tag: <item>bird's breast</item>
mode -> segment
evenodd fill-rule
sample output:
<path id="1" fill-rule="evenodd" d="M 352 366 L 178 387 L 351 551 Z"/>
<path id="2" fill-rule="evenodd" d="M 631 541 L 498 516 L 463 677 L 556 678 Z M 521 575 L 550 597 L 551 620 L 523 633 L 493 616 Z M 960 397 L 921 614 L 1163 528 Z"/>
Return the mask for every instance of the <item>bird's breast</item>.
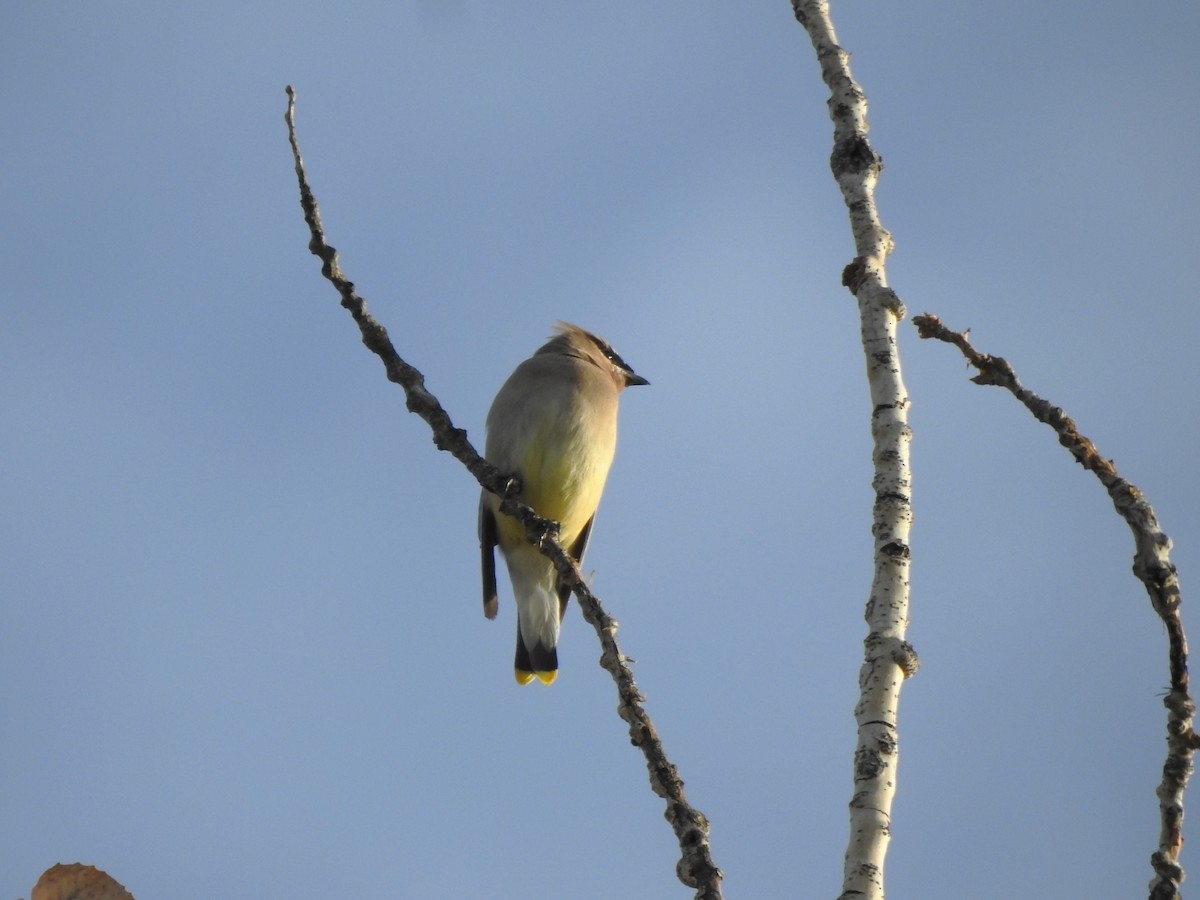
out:
<path id="1" fill-rule="evenodd" d="M 614 387 L 587 368 L 568 363 L 565 377 L 561 369 L 563 360 L 536 356 L 522 364 L 498 394 L 488 418 L 487 459 L 499 468 L 516 473 L 522 481 L 522 496 L 541 516 L 560 522 L 560 539 L 566 546 L 574 542 L 598 506 L 615 451 L 617 405 Z M 522 540 L 520 525 L 507 516 L 497 517 L 502 544 L 511 545 Z"/>
<path id="2" fill-rule="evenodd" d="M 559 522 L 563 544 L 571 544 L 597 509 L 613 457 L 614 443 L 602 434 L 584 434 L 581 429 L 568 427 L 552 430 L 530 444 L 524 459 L 517 466 L 522 478 L 525 498 L 541 515 Z"/>

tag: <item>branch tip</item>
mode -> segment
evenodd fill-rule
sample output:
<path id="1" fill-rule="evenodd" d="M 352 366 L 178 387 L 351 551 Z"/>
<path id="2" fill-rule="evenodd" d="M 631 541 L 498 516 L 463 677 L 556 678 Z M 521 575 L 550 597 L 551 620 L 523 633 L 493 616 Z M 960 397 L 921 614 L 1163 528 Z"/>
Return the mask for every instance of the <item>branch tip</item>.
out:
<path id="1" fill-rule="evenodd" d="M 967 332 L 953 332 L 934 316 L 926 314 L 913 319 L 921 338 L 933 338 L 955 345 L 979 374 L 970 379 L 974 383 L 1004 387 L 1020 401 L 1036 419 L 1055 431 L 1059 441 L 1085 469 L 1091 471 L 1105 488 L 1116 510 L 1131 530 L 1135 545 L 1133 572 L 1147 591 L 1152 607 L 1165 626 L 1168 640 L 1168 665 L 1172 687 L 1163 700 L 1168 711 L 1167 732 L 1167 756 L 1162 768 L 1162 780 L 1156 791 L 1160 809 L 1159 846 L 1151 858 L 1157 876 L 1151 884 L 1150 897 L 1176 897 L 1185 873 L 1177 860 L 1182 847 L 1183 797 L 1190 777 L 1198 741 L 1192 725 L 1196 706 L 1189 693 L 1187 642 L 1180 613 L 1181 595 L 1176 569 L 1168 557 L 1172 543 L 1159 524 L 1142 491 L 1121 477 L 1112 460 L 1103 456 L 1089 438 L 1079 432 L 1075 421 L 1062 410 L 1023 386 L 1007 360 L 978 352 L 970 343 Z"/>
<path id="2" fill-rule="evenodd" d="M 526 539 L 548 557 L 578 600 L 584 618 L 595 627 L 602 647 L 602 663 L 616 682 L 621 717 L 630 723 L 630 736 L 646 758 L 653 786 L 657 772 L 674 772 L 649 717 L 641 705 L 643 701 L 615 638 L 616 621 L 609 617 L 584 580 L 578 565 L 558 542 L 558 523 L 542 518 L 518 496 L 521 484 L 516 477 L 502 472 L 482 458 L 468 440 L 466 431 L 456 427 L 436 397 L 426 389 L 422 373 L 399 357 L 384 327 L 373 317 L 352 282 L 341 271 L 335 249 L 327 243 L 318 208 L 303 165 L 294 122 L 295 92 L 290 84 L 285 89 L 288 99 L 285 116 L 304 216 L 310 232 L 309 250 L 322 260 L 322 274 L 338 291 L 342 303 L 359 327 L 363 344 L 382 361 L 388 379 L 404 388 L 407 408 L 430 424 L 436 446 L 453 454 L 475 476 L 481 487 L 503 498 L 501 509 L 524 524 Z M 671 821 L 682 853 L 676 872 L 686 872 L 696 880 L 684 883 L 697 889 L 696 900 L 721 900 L 721 871 L 714 864 L 707 838 Z M 687 803 L 678 776 L 666 783 L 664 798 L 703 817 Z M 485 606 L 485 615 L 495 615 L 495 606 Z"/>

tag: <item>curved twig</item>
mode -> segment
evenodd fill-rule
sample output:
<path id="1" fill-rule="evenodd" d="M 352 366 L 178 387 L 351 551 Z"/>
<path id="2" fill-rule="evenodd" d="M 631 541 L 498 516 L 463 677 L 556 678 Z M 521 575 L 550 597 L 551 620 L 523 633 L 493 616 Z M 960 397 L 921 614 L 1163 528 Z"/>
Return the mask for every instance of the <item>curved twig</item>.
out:
<path id="1" fill-rule="evenodd" d="M 1182 596 L 1176 570 L 1169 557 L 1171 543 L 1141 491 L 1119 475 L 1112 461 L 1103 457 L 1090 439 L 1078 432 L 1075 422 L 1060 409 L 1022 386 L 1008 361 L 975 351 L 965 333 L 950 330 L 936 317 L 928 314 L 914 317 L 913 322 L 922 338 L 933 338 L 955 345 L 979 373 L 971 379 L 975 384 L 1000 386 L 1008 390 L 1041 422 L 1054 429 L 1060 442 L 1084 468 L 1094 473 L 1106 489 L 1118 514 L 1127 522 L 1133 534 L 1135 546 L 1133 572 L 1144 585 L 1153 608 L 1167 628 L 1170 689 L 1163 702 L 1167 709 L 1167 756 L 1163 766 L 1163 777 L 1156 791 L 1160 806 L 1160 832 L 1158 848 L 1150 859 L 1156 875 L 1150 884 L 1150 900 L 1176 898 L 1185 873 L 1178 860 L 1183 841 L 1182 832 L 1184 813 L 1183 797 L 1192 769 L 1194 752 L 1200 747 L 1200 740 L 1193 728 L 1195 704 L 1189 693 L 1186 638 L 1180 614 Z"/>
<path id="2" fill-rule="evenodd" d="M 425 388 L 423 375 L 398 355 L 384 327 L 367 310 L 366 303 L 340 269 L 337 250 L 326 242 L 317 202 L 307 180 L 295 130 L 295 90 L 286 86 L 288 101 L 285 116 L 305 220 L 310 232 L 309 250 L 322 260 L 322 274 L 334 285 L 361 332 L 363 343 L 382 360 L 389 380 L 405 389 L 407 408 L 429 423 L 436 447 L 451 453 L 468 469 L 482 487 L 502 497 L 501 511 L 519 520 L 525 528 L 526 539 L 549 558 L 577 598 L 584 618 L 596 631 L 602 647 L 601 664 L 613 677 L 619 696 L 618 714 L 628 724 L 631 741 L 645 755 L 652 789 L 668 803 L 664 814 L 678 838 L 682 855 L 676 867 L 677 876 L 686 885 L 696 889 L 696 900 L 720 900 L 722 874 L 711 858 L 708 820 L 687 802 L 677 769 L 668 759 L 630 670 L 616 640 L 617 621 L 605 612 L 598 598 L 590 591 L 576 563 L 558 542 L 558 523 L 542 518 L 516 495 L 516 481 L 484 460 L 468 441 L 465 430 L 456 427 L 435 396 Z"/>

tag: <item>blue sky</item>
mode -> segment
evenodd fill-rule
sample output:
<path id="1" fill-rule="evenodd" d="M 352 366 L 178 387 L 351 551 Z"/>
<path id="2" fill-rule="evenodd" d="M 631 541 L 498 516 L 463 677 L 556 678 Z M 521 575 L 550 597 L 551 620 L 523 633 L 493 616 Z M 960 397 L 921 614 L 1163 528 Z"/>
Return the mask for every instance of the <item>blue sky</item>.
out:
<path id="1" fill-rule="evenodd" d="M 690 895 L 674 880 L 675 842 L 619 719 L 594 637 L 573 607 L 565 624 L 558 683 L 519 689 L 511 680 L 512 608 L 505 584 L 499 623 L 480 615 L 473 482 L 406 410 L 308 254 L 282 118 L 285 83 L 297 86 L 300 137 L 331 243 L 398 348 L 477 444 L 494 390 L 561 318 L 602 333 L 653 386 L 624 396 L 619 450 L 586 562 L 692 802 L 712 819 L 712 846 L 730 897 L 836 896 L 840 887 L 871 544 L 869 406 L 853 301 L 838 282 L 853 245 L 828 165 L 831 127 L 811 46 L 785 3 L 510 4 L 433 1 L 395 4 L 18 4 L 6 10 L 0 45 L 4 297 L 0 333 L 0 720 L 0 891 L 17 898 L 55 861 L 104 867 L 140 898 L 291 896 L 659 898 Z M 1062 406 L 1150 499 L 1175 546 L 1193 638 L 1200 627 L 1187 592 L 1199 562 L 1195 285 L 1200 12 L 1191 4 L 835 3 L 834 20 L 871 103 L 871 137 L 887 164 L 877 199 L 897 243 L 889 278 L 913 314 L 929 310 L 1012 362 L 1027 386 Z M 890 897 L 1139 896 L 1149 880 L 1164 732 L 1165 636 L 1130 568 L 1133 542 L 1099 486 L 1005 393 L 976 386 L 950 347 L 920 342 L 907 321 L 899 335 L 912 408 L 915 521 L 911 637 L 924 666 L 901 696 L 901 761 L 888 875 Z"/>

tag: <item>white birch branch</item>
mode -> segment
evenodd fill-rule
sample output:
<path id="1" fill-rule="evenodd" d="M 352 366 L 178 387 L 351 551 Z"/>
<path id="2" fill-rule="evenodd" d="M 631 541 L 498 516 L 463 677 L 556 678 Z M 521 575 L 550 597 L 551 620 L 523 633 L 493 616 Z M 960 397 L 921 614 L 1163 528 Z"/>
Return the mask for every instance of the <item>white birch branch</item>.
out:
<path id="1" fill-rule="evenodd" d="M 884 897 L 884 865 L 889 838 L 898 759 L 897 712 L 901 683 L 919 668 L 915 652 L 905 638 L 908 621 L 911 507 L 908 406 L 896 341 L 896 328 L 906 311 L 896 294 L 887 285 L 885 263 L 893 245 L 891 237 L 879 221 L 873 193 L 883 164 L 867 139 L 866 96 L 850 75 L 849 54 L 838 45 L 826 0 L 791 0 L 795 17 L 811 37 L 824 81 L 830 90 L 829 111 L 835 128 L 831 167 L 849 213 L 857 256 L 843 273 L 843 282 L 857 297 L 871 400 L 875 499 L 873 515 L 874 575 L 865 615 L 868 626 L 858 703 L 855 709 L 857 728 L 849 844 L 846 853 L 841 897 L 880 900 Z"/>
<path id="2" fill-rule="evenodd" d="M 996 385 L 1006 388 L 1039 420 L 1057 432 L 1060 441 L 1084 468 L 1094 473 L 1106 489 L 1118 514 L 1127 522 L 1133 534 L 1135 546 L 1133 572 L 1144 585 L 1154 609 L 1164 623 L 1167 632 L 1170 689 L 1163 701 L 1167 711 L 1167 754 L 1157 795 L 1160 809 L 1160 832 L 1158 846 L 1150 859 L 1155 874 L 1149 886 L 1149 900 L 1173 900 L 1180 896 L 1179 887 L 1186 875 L 1178 860 L 1183 841 L 1184 793 L 1193 768 L 1193 758 L 1200 742 L 1192 724 L 1196 706 L 1189 693 L 1186 638 L 1180 614 L 1182 598 L 1177 572 L 1168 555 L 1172 544 L 1140 490 L 1119 475 L 1112 461 L 1101 456 L 1091 440 L 1079 433 L 1073 420 L 1060 409 L 1022 386 L 1007 360 L 976 352 L 964 334 L 947 329 L 937 317 L 927 314 L 913 318 L 921 338 L 934 338 L 956 345 L 979 374 L 970 380 L 981 385 Z"/>
<path id="3" fill-rule="evenodd" d="M 515 479 L 484 460 L 469 442 L 465 430 L 456 427 L 436 397 L 426 389 L 422 373 L 399 357 L 384 327 L 371 315 L 354 285 L 341 270 L 336 249 L 327 243 L 321 222 L 318 205 L 307 179 L 295 129 L 295 92 L 289 84 L 285 120 L 299 187 L 301 204 L 310 233 L 309 251 L 322 260 L 322 274 L 338 290 L 342 304 L 358 325 L 364 345 L 382 360 L 389 380 L 404 388 L 408 410 L 419 415 L 431 427 L 436 448 L 450 452 L 468 469 L 482 487 L 502 498 L 501 510 L 519 520 L 525 528 L 525 538 L 552 562 L 577 599 L 584 619 L 595 628 L 602 650 L 600 664 L 615 681 L 619 697 L 618 714 L 627 723 L 632 744 L 644 754 L 652 790 L 667 802 L 664 814 L 679 842 L 681 857 L 676 866 L 676 875 L 683 884 L 695 890 L 696 900 L 721 900 L 723 874 L 713 861 L 708 838 L 710 825 L 703 814 L 688 803 L 678 771 L 668 758 L 626 660 L 616 641 L 617 621 L 609 616 L 588 586 L 577 564 L 558 542 L 558 523 L 542 518 L 517 496 L 519 489 Z"/>

